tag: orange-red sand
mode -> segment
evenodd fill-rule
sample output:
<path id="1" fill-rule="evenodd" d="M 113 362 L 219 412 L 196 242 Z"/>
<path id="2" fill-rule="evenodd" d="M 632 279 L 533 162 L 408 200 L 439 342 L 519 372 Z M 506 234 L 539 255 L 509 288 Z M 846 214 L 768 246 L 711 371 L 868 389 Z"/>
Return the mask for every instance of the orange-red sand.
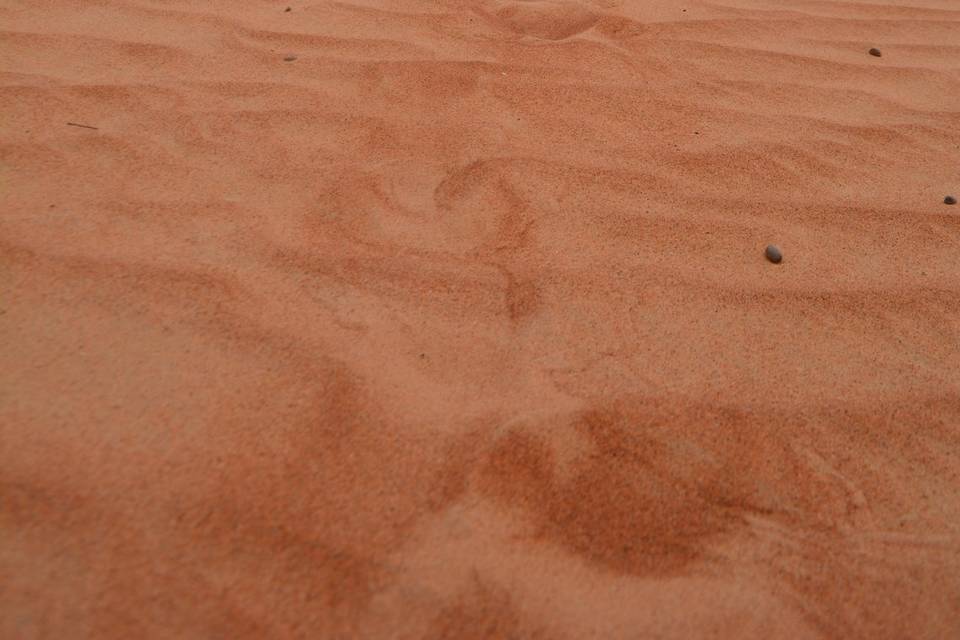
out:
<path id="1" fill-rule="evenodd" d="M 1 0 L 0 10 L 0 638 L 203 638 L 418 639 L 959 638 L 960 623 L 960 208 L 942 202 L 960 191 L 960 7 L 956 0 L 579 0 Z M 779 266 L 763 259 L 767 243 L 784 251 Z"/>

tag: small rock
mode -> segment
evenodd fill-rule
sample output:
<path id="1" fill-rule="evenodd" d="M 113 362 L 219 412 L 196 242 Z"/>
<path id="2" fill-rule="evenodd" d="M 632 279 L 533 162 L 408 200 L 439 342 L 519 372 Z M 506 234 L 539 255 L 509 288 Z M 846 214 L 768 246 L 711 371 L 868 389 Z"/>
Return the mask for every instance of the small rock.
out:
<path id="1" fill-rule="evenodd" d="M 868 53 L 873 56 L 877 57 L 881 57 L 882 56 L 882 52 L 877 48 L 871 48 Z"/>
<path id="2" fill-rule="evenodd" d="M 948 205 L 953 205 L 957 204 L 957 198 L 951 195 L 947 195 L 944 199 L 944 203 Z"/>
<path id="3" fill-rule="evenodd" d="M 782 254 L 779 248 L 774 245 L 768 245 L 765 251 L 765 255 L 769 261 L 776 264 L 781 262 L 782 258 Z"/>
<path id="4" fill-rule="evenodd" d="M 297 58 L 298 57 L 291 55 L 289 55 L 284 58 L 284 61 L 289 62 L 295 61 Z"/>
<path id="5" fill-rule="evenodd" d="M 292 10 L 291 7 L 286 7 L 285 12 L 290 12 Z"/>

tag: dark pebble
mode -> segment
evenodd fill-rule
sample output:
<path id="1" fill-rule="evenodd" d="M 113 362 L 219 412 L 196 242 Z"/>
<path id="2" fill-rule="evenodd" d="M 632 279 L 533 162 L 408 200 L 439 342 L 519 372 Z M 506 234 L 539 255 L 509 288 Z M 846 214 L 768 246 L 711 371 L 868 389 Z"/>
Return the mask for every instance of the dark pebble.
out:
<path id="1" fill-rule="evenodd" d="M 780 263 L 782 259 L 782 254 L 779 248 L 774 245 L 767 245 L 765 252 L 765 257 L 773 263 Z"/>
<path id="2" fill-rule="evenodd" d="M 290 12 L 292 10 L 291 7 L 286 7 L 285 12 Z"/>
<path id="3" fill-rule="evenodd" d="M 876 57 L 881 57 L 882 55 L 881 51 L 876 48 L 872 48 L 869 50 L 869 54 Z"/>
<path id="4" fill-rule="evenodd" d="M 296 56 L 290 55 L 291 56 L 286 56 L 284 59 L 284 61 L 291 62 L 296 60 L 297 58 Z"/>
<path id="5" fill-rule="evenodd" d="M 949 195 L 944 198 L 944 203 L 948 205 L 953 205 L 957 204 L 957 198 L 951 195 Z"/>

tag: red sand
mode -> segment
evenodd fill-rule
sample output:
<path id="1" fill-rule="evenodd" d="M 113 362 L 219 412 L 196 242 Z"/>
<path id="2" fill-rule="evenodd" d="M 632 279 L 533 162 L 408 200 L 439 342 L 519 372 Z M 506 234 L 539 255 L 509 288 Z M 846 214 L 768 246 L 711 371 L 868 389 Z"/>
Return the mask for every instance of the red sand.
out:
<path id="1" fill-rule="evenodd" d="M 942 203 L 960 188 L 960 8 L 955 0 L 836 2 L 824 0 L 369 1 L 3 0 L 0 5 L 2 139 L 0 245 L 0 638 L 957 638 L 960 631 L 960 209 Z M 763 259 L 768 242 L 785 252 L 780 266 Z"/>

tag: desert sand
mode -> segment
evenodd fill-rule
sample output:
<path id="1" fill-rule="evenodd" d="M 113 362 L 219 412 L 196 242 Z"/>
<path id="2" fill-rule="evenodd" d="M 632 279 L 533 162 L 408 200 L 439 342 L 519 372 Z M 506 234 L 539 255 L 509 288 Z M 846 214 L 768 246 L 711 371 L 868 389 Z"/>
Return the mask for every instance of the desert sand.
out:
<path id="1" fill-rule="evenodd" d="M 960 638 L 960 210 L 943 199 L 960 193 L 960 5 L 954 0 L 639 0 L 521 1 L 499 0 L 0 0 L 0 361 L 0 638 L 558 638 Z M 763 257 L 768 243 L 783 250 L 780 265 Z"/>

